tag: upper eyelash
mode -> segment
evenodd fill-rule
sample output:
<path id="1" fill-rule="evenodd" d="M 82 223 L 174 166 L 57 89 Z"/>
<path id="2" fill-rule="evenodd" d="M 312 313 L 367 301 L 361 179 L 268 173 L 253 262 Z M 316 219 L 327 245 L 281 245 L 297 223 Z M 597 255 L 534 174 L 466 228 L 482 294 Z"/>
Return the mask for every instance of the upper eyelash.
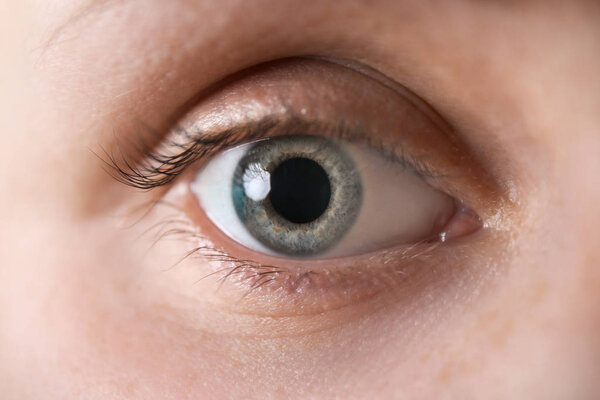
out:
<path id="1" fill-rule="evenodd" d="M 316 121 L 309 121 L 291 114 L 281 118 L 267 117 L 260 120 L 233 127 L 216 133 L 210 132 L 192 132 L 180 127 L 174 129 L 175 138 L 165 141 L 158 147 L 143 154 L 139 162 L 133 162 L 131 157 L 118 146 L 116 154 L 103 149 L 104 157 L 100 157 L 108 168 L 108 173 L 116 180 L 131 187 L 143 190 L 149 190 L 169 184 L 191 165 L 201 160 L 206 159 L 233 146 L 261 138 L 265 138 L 294 133 L 303 134 L 326 134 L 335 138 L 364 142 L 370 147 L 379 151 L 382 156 L 424 177 L 433 177 L 438 176 L 423 160 L 412 156 L 402 148 L 391 150 L 388 146 L 379 145 L 367 134 L 360 129 L 349 127 L 343 123 L 329 124 Z M 167 150 L 181 150 L 173 154 L 167 154 Z M 145 148 L 150 147 L 143 144 L 137 148 Z M 144 153 L 143 149 L 137 151 Z"/>
<path id="2" fill-rule="evenodd" d="M 176 127 L 174 131 L 179 137 L 185 139 L 184 143 L 179 143 L 174 140 L 168 140 L 160 146 L 165 148 L 182 149 L 175 154 L 168 154 L 159 149 L 155 149 L 148 152 L 137 165 L 132 162 L 127 154 L 117 147 L 117 154 L 104 150 L 105 157 L 104 162 L 109 168 L 110 175 L 118 181 L 134 188 L 148 190 L 168 184 L 178 176 L 190 165 L 197 161 L 210 156 L 222 150 L 245 140 L 251 140 L 261 131 L 272 129 L 273 122 L 269 120 L 262 120 L 257 123 L 232 128 L 219 133 L 218 135 L 194 134 L 180 127 Z"/>

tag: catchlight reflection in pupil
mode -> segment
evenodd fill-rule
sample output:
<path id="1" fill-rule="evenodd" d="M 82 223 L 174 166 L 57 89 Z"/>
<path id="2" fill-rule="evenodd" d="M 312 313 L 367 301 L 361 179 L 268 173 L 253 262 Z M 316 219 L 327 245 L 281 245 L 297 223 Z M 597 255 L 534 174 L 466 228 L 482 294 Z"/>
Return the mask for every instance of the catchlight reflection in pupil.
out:
<path id="1" fill-rule="evenodd" d="M 318 163 L 307 158 L 296 157 L 284 161 L 276 167 L 271 176 L 270 183 L 271 190 L 269 197 L 274 210 L 289 221 L 296 223 L 306 223 L 314 221 L 323 214 L 329 203 L 331 191 L 328 175 Z"/>

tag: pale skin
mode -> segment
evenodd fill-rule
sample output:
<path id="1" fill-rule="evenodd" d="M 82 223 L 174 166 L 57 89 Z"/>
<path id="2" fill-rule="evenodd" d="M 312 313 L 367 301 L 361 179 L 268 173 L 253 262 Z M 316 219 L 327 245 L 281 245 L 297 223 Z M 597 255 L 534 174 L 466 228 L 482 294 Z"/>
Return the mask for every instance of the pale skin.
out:
<path id="1" fill-rule="evenodd" d="M 2 8 L 0 120 L 0 391 L 2 399 L 214 399 L 227 398 L 404 399 L 594 399 L 600 391 L 600 248 L 598 244 L 600 213 L 600 3 L 593 1 L 345 1 L 211 0 L 43 1 L 6 1 Z M 120 141 L 136 142 L 142 125 L 165 133 L 182 111 L 255 95 L 254 74 L 237 89 L 219 89 L 206 98 L 202 93 L 228 76 L 266 62 L 302 56 L 320 57 L 368 67 L 415 94 L 440 115 L 476 157 L 478 168 L 458 164 L 457 169 L 487 171 L 461 180 L 452 196 L 464 196 L 486 223 L 482 233 L 462 237 L 460 247 L 441 248 L 435 268 L 424 264 L 377 296 L 323 294 L 306 298 L 298 291 L 293 303 L 271 294 L 267 284 L 257 296 L 240 297 L 234 286 L 206 276 L 209 262 L 201 258 L 190 258 L 170 269 L 188 249 L 177 238 L 158 242 L 144 233 L 169 212 L 157 207 L 138 223 L 140 206 L 164 195 L 177 202 L 178 190 L 139 191 L 113 180 L 98 154 Z M 224 242 L 218 232 L 203 230 L 213 243 Z M 369 272 L 381 267 L 373 260 Z"/>

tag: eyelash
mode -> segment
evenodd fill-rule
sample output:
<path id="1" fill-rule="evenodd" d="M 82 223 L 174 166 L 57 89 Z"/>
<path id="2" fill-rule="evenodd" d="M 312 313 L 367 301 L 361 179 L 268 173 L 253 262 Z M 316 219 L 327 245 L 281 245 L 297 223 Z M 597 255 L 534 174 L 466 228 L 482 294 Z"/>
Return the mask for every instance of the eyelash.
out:
<path id="1" fill-rule="evenodd" d="M 177 154 L 170 154 L 157 148 L 144 155 L 142 149 L 150 147 L 143 141 L 136 151 L 142 154 L 142 161 L 135 163 L 130 161 L 131 157 L 118 147 L 116 153 L 103 149 L 104 157 L 100 157 L 107 167 L 110 175 L 118 181 L 128 186 L 142 190 L 149 190 L 170 184 L 190 166 L 199 161 L 206 160 L 220 152 L 245 142 L 288 134 L 306 134 L 325 135 L 337 139 L 363 143 L 379 152 L 383 157 L 424 178 L 433 179 L 443 177 L 427 165 L 426 161 L 412 156 L 401 146 L 394 150 L 377 143 L 364 132 L 341 123 L 333 125 L 316 121 L 308 121 L 293 115 L 282 118 L 267 117 L 258 121 L 231 128 L 217 133 L 205 132 L 192 132 L 180 127 L 174 129 L 175 137 L 159 146 L 165 149 L 181 149 Z M 184 143 L 179 143 L 175 139 L 184 139 Z"/>
<path id="2" fill-rule="evenodd" d="M 288 293 L 295 293 L 305 282 L 315 289 L 320 289 L 335 285 L 343 285 L 354 272 L 365 279 L 372 279 L 364 275 L 357 265 L 344 265 L 333 268 L 322 268 L 318 269 L 296 266 L 289 268 L 278 266 L 262 264 L 252 260 L 242 259 L 209 245 L 196 245 L 167 269 L 172 269 L 190 257 L 197 257 L 205 261 L 212 261 L 231 264 L 230 266 L 213 271 L 201 277 L 198 281 L 214 276 L 218 277 L 218 281 L 220 285 L 229 280 L 240 283 L 246 290 L 241 299 L 253 293 L 262 287 L 268 287 L 270 283 L 277 289 L 283 289 Z M 420 260 L 426 260 L 431 252 L 441 245 L 440 241 L 431 241 L 423 240 L 401 250 L 388 250 L 378 255 L 382 265 L 379 269 L 379 273 L 376 279 L 378 284 L 384 283 L 388 287 L 398 284 L 410 273 L 405 270 Z M 201 241 L 207 239 L 199 233 L 191 221 L 178 219 L 165 219 L 148 230 L 158 230 L 153 244 L 169 237 L 186 240 L 194 240 Z M 182 212 L 176 205 L 158 200 L 152 205 L 161 205 Z"/>

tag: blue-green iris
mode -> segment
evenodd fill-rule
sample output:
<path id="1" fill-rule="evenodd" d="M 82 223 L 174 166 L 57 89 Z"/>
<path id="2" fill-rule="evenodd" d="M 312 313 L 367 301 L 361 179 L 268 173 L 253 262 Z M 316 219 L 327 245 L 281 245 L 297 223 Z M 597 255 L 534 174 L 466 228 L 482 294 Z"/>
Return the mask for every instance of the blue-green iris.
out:
<path id="1" fill-rule="evenodd" d="M 285 255 L 308 256 L 325 252 L 338 242 L 356 220 L 362 201 L 362 187 L 360 175 L 353 161 L 340 144 L 322 137 L 303 135 L 290 135 L 260 141 L 251 147 L 237 165 L 232 186 L 232 198 L 237 215 L 248 230 L 256 239 L 274 251 Z"/>

